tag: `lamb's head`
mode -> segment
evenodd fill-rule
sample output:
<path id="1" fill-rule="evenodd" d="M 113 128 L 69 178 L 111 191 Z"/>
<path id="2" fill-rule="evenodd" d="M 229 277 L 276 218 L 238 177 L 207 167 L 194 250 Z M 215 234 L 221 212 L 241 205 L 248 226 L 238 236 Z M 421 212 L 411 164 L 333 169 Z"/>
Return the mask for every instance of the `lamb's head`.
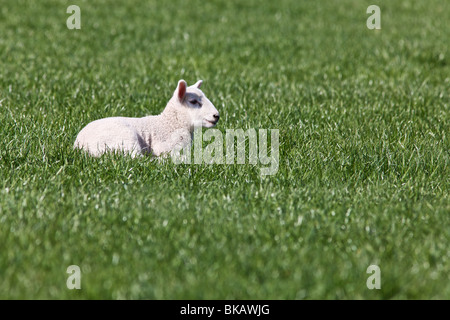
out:
<path id="1" fill-rule="evenodd" d="M 208 128 L 215 126 L 219 120 L 219 113 L 211 102 L 200 89 L 202 83 L 202 79 L 193 85 L 188 87 L 186 82 L 184 80 L 180 80 L 174 94 L 173 98 L 176 102 L 185 112 L 191 120 L 191 125 L 195 127 L 200 127 L 200 126 Z"/>

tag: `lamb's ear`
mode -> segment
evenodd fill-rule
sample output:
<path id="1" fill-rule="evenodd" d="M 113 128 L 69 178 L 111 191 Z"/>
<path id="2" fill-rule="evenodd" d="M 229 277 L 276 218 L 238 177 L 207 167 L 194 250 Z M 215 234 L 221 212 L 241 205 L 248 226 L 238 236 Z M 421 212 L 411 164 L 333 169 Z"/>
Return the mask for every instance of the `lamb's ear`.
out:
<path id="1" fill-rule="evenodd" d="M 203 80 L 201 80 L 197 81 L 194 85 L 195 87 L 200 88 L 203 82 Z"/>
<path id="2" fill-rule="evenodd" d="M 184 97 L 186 93 L 187 84 L 186 81 L 182 80 L 181 79 L 178 83 L 178 85 L 176 91 L 177 96 L 180 101 L 183 100 Z"/>

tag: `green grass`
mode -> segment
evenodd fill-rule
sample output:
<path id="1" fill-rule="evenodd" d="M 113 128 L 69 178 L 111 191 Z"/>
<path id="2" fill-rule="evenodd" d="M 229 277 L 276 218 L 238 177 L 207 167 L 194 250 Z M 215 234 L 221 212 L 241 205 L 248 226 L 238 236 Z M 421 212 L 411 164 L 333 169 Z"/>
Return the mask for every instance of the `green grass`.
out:
<path id="1" fill-rule="evenodd" d="M 48 1 L 4 1 L 0 9 L 0 299 L 57 299 L 183 299 L 450 299 L 449 109 L 450 75 L 450 2 L 434 0 L 408 1 L 261 1 Z M 280 164 L 278 174 L 261 178 L 259 165 L 184 165 L 109 155 L 95 160 L 71 149 L 78 131 L 90 121 L 107 116 L 141 116 L 160 113 L 182 77 L 190 84 L 204 78 L 203 90 L 221 113 L 218 129 L 257 128 L 280 129 Z M 67 267 L 71 264 L 82 267 L 81 291 L 66 289 Z M 66 29 L 67 7 L 72 3 L 81 6 L 81 30 Z M 367 267 L 373 263 L 381 266 L 381 290 L 366 289 Z M 373 3 L 381 6 L 381 30 L 368 30 L 366 8 Z"/>

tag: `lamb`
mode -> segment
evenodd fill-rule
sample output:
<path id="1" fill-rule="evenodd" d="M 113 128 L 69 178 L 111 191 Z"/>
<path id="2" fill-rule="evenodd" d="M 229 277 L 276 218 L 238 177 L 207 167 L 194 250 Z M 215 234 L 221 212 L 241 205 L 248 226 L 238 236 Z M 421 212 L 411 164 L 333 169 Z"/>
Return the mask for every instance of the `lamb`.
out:
<path id="1" fill-rule="evenodd" d="M 151 155 L 157 157 L 167 154 L 176 148 L 183 148 L 192 143 L 194 128 L 200 126 L 208 128 L 214 127 L 218 123 L 219 113 L 211 102 L 200 89 L 202 79 L 188 88 L 185 80 L 180 80 L 174 93 L 161 114 L 154 116 L 147 116 L 142 118 L 116 117 L 105 118 L 94 121 L 85 126 L 79 133 L 73 147 L 85 150 L 92 156 L 97 157 L 108 151 L 117 151 L 126 153 L 132 156 Z"/>

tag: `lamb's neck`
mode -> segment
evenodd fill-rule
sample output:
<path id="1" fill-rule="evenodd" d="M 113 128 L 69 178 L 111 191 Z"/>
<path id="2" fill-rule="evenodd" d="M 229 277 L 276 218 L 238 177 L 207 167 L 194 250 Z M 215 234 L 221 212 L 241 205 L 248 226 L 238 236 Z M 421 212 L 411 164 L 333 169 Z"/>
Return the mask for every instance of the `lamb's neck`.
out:
<path id="1" fill-rule="evenodd" d="M 191 123 L 191 120 L 188 114 L 180 111 L 180 109 L 175 107 L 173 102 L 171 99 L 163 111 L 158 117 L 161 120 L 159 120 L 168 130 L 173 132 L 177 130 L 184 129 L 190 131 L 188 132 L 193 132 L 194 129 Z"/>

